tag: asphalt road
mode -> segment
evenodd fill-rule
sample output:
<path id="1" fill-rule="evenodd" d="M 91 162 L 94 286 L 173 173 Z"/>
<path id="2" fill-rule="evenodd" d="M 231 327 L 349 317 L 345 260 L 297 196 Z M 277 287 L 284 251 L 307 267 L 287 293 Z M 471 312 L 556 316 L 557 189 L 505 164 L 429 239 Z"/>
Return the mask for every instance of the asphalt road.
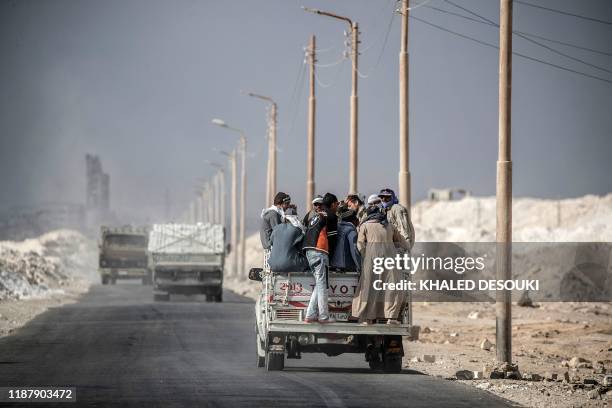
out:
<path id="1" fill-rule="evenodd" d="M 77 404 L 58 404 L 62 406 L 96 407 L 117 406 L 175 407 L 192 406 L 234 407 L 238 406 L 287 407 L 317 406 L 326 407 L 479 407 L 510 406 L 506 402 L 487 393 L 462 384 L 423 375 L 406 370 L 400 374 L 371 373 L 362 355 L 344 355 L 330 358 L 323 355 L 306 355 L 300 360 L 286 360 L 286 369 L 281 372 L 269 372 L 255 366 L 253 302 L 230 292 L 224 293 L 224 303 L 206 303 L 183 300 L 161 303 L 153 303 L 150 287 L 126 284 L 112 286 L 95 286 L 78 303 L 49 310 L 9 337 L 0 339 L 0 386 L 22 387 L 29 386 L 65 386 L 76 387 Z"/>

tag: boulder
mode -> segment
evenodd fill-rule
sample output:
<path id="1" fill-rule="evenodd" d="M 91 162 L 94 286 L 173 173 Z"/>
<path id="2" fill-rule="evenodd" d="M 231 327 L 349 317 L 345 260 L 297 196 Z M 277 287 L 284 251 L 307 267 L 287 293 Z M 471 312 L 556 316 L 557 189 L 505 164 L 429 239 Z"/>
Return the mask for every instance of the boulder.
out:
<path id="1" fill-rule="evenodd" d="M 482 341 L 480 344 L 480 348 L 483 350 L 490 351 L 493 346 L 493 343 L 492 343 L 486 338 L 482 340 Z"/>
<path id="2" fill-rule="evenodd" d="M 518 306 L 523 307 L 534 307 L 534 306 L 533 302 L 529 296 L 528 291 L 524 291 L 517 303 Z"/>
<path id="3" fill-rule="evenodd" d="M 432 363 L 434 363 L 436 360 L 435 355 L 423 355 L 421 358 L 423 362 Z"/>
<path id="4" fill-rule="evenodd" d="M 474 379 L 474 372 L 469 370 L 460 370 L 456 372 L 455 377 L 459 380 L 470 380 Z"/>

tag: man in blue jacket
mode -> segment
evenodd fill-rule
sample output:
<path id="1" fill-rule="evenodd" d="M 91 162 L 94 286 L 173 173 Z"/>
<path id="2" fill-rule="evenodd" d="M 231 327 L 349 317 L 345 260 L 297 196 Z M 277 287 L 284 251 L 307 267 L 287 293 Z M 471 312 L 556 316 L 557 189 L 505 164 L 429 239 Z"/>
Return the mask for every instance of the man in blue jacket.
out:
<path id="1" fill-rule="evenodd" d="M 361 271 L 361 258 L 356 246 L 358 234 L 355 225 L 357 218 L 355 211 L 346 209 L 339 214 L 339 220 L 337 226 L 337 237 L 335 250 L 330 260 L 330 266 L 343 271 Z"/>

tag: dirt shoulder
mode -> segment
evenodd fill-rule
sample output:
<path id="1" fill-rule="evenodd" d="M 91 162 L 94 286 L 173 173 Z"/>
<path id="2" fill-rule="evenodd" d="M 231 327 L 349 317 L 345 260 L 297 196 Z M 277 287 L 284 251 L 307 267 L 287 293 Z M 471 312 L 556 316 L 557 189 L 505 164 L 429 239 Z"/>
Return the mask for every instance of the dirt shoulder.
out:
<path id="1" fill-rule="evenodd" d="M 513 362 L 517 364 L 523 380 L 490 379 L 488 373 L 496 366 L 494 345 L 490 350 L 481 349 L 481 345 L 485 339 L 495 344 L 495 309 L 493 304 L 473 303 L 417 303 L 413 308 L 415 323 L 422 327 L 419 341 L 405 343 L 406 354 L 404 365 L 427 374 L 455 380 L 457 372 L 461 370 L 481 372 L 484 378 L 460 381 L 488 391 L 525 406 L 534 407 L 605 407 L 612 398 L 612 391 L 603 385 L 605 373 L 612 374 L 612 306 L 608 303 L 544 303 L 535 308 L 513 306 Z"/>
<path id="2" fill-rule="evenodd" d="M 58 290 L 51 291 L 48 295 L 42 298 L 35 298 L 15 300 L 15 299 L 0 301 L 0 338 L 10 335 L 15 331 L 26 324 L 37 316 L 52 308 L 61 306 L 77 302 L 81 295 L 87 292 L 90 286 L 90 282 L 86 280 L 74 280 L 70 285 Z"/>

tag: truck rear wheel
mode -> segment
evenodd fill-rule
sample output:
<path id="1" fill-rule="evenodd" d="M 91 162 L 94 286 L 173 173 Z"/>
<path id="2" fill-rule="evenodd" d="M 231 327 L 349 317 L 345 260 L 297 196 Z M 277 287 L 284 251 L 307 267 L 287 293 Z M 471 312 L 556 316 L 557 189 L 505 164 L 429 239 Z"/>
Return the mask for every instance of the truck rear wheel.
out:
<path id="1" fill-rule="evenodd" d="M 255 327 L 256 335 L 256 348 L 257 368 L 261 368 L 265 366 L 266 364 L 266 359 L 264 350 L 262 342 L 258 333 L 257 332 L 257 326 Z"/>
<path id="2" fill-rule="evenodd" d="M 142 279 L 142 285 L 149 286 L 147 285 L 152 285 L 153 281 L 152 280 L 152 275 L 150 272 L 146 272 Z"/>
<path id="3" fill-rule="evenodd" d="M 279 371 L 284 369 L 284 356 L 285 358 L 284 352 L 273 352 L 267 351 L 265 358 L 265 364 L 267 371 Z"/>
<path id="4" fill-rule="evenodd" d="M 398 354 L 390 354 L 385 356 L 383 364 L 383 369 L 385 373 L 400 373 L 402 369 L 402 356 Z"/>

